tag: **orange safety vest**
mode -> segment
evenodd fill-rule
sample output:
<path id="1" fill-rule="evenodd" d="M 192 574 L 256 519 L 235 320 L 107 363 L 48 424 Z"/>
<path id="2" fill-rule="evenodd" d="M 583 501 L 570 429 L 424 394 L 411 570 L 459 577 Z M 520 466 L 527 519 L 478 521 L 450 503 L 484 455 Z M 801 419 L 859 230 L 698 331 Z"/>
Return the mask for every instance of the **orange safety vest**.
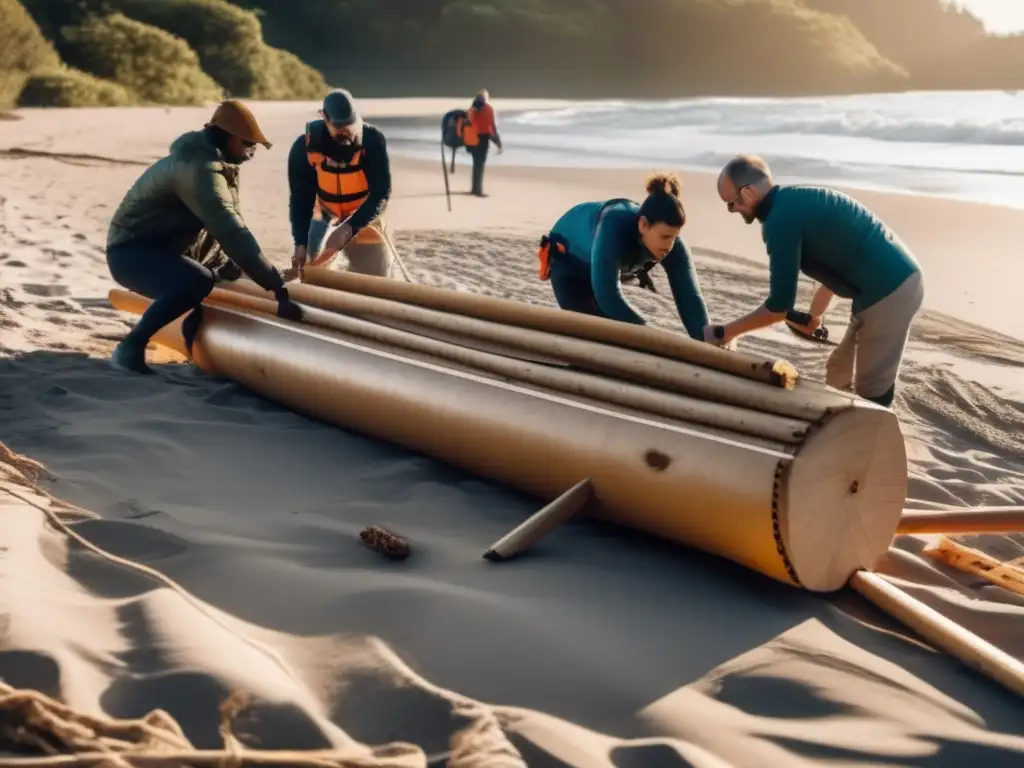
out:
<path id="1" fill-rule="evenodd" d="M 369 196 L 369 184 L 362 163 L 364 152 L 362 148 L 356 151 L 348 164 L 333 159 L 323 152 L 324 141 L 332 141 L 322 121 L 307 124 L 305 136 L 307 160 L 316 170 L 317 182 L 317 199 L 321 207 L 328 211 L 335 217 L 344 219 L 354 213 Z"/>

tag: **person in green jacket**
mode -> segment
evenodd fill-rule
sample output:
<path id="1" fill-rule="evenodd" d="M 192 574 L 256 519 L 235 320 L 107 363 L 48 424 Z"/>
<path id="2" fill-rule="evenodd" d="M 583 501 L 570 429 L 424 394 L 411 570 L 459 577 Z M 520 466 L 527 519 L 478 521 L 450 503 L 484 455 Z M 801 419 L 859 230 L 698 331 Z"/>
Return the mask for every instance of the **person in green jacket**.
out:
<path id="1" fill-rule="evenodd" d="M 718 179 L 718 193 L 730 211 L 740 215 L 748 224 L 760 220 L 770 266 L 769 295 L 761 307 L 729 323 L 705 327 L 705 341 L 724 345 L 739 335 L 786 320 L 796 301 L 798 276 L 802 272 L 820 283 L 810 305 L 810 323 L 798 327 L 806 332 L 815 330 L 834 295 L 852 300 L 851 323 L 826 364 L 826 384 L 889 407 L 894 399 L 895 386 L 912 322 L 923 304 L 924 288 L 922 269 L 911 251 L 884 222 L 851 196 L 824 187 L 776 185 L 766 161 L 753 155 L 739 155 L 725 166 Z"/>
<path id="2" fill-rule="evenodd" d="M 681 183 L 676 174 L 656 173 L 649 177 L 646 187 L 647 195 L 642 204 L 623 198 L 579 203 L 564 213 L 542 239 L 538 255 L 540 261 L 539 278 L 550 281 L 559 308 L 643 326 L 648 321 L 625 299 L 620 283 L 635 277 L 643 287 L 654 289 L 649 271 L 659 264 L 665 271 L 681 322 L 691 338 L 702 341 L 708 315 L 690 250 L 680 235 L 687 216 L 680 197 Z"/>
<path id="3" fill-rule="evenodd" d="M 234 280 L 243 273 L 277 298 L 279 316 L 293 320 L 301 319 L 301 308 L 290 300 L 281 273 L 267 260 L 239 212 L 239 166 L 253 157 L 257 143 L 272 148 L 249 109 L 236 99 L 222 102 L 202 130 L 189 131 L 173 141 L 168 155 L 155 162 L 134 182 L 112 217 L 107 234 L 107 262 L 112 277 L 120 286 L 154 300 L 114 351 L 110 363 L 119 370 L 148 374 L 154 373 L 145 363 L 145 349 L 152 336 L 163 327 L 202 304 L 218 280 Z M 189 343 L 199 324 L 198 311 L 186 318 L 186 339 Z"/>

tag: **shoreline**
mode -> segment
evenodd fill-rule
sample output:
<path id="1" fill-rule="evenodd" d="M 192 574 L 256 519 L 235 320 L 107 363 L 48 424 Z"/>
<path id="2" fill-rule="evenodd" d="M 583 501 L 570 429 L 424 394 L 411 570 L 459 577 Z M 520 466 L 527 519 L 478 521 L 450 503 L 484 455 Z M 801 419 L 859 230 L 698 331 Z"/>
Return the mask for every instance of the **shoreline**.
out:
<path id="1" fill-rule="evenodd" d="M 890 225 L 918 257 L 926 271 L 925 307 L 1024 341 L 1024 313 L 1010 311 L 1019 296 L 1017 244 L 1024 227 L 1024 209 L 910 193 L 867 190 L 845 185 L 830 185 L 862 201 Z M 537 238 L 551 226 L 558 213 L 583 200 L 622 196 L 639 198 L 648 172 L 657 168 L 557 168 L 516 164 L 514 145 L 495 164 L 489 164 L 485 186 L 491 197 L 483 201 L 467 197 L 469 162 L 464 150 L 457 153 L 457 171 L 451 179 L 453 214 L 447 212 L 441 171 L 437 161 L 412 159 L 392 152 L 394 194 L 389 210 L 395 224 L 405 231 L 443 228 L 512 231 Z M 75 109 L 75 131 L 69 134 L 53 110 L 24 110 L 20 121 L 0 121 L 0 163 L 49 162 L 43 157 L 18 159 L 10 157 L 11 148 L 64 154 L 53 162 L 94 155 L 146 164 L 161 156 L 177 134 L 200 127 L 209 118 L 209 109 L 192 107 L 167 107 Z M 287 211 L 286 157 L 290 145 L 307 120 L 315 119 L 319 102 L 252 102 L 252 108 L 273 145 L 243 167 L 242 210 L 265 250 L 286 262 L 291 250 L 290 233 L 281 213 Z M 716 173 L 688 171 L 668 166 L 680 174 L 689 219 L 682 233 L 689 246 L 737 255 L 765 265 L 767 261 L 758 226 L 748 226 L 725 210 L 715 191 Z M 359 106 L 367 119 L 439 116 L 452 103 L 434 99 L 364 100 Z M 494 99 L 497 110 L 559 103 L 542 100 Z M 129 167 L 121 184 L 124 192 L 142 167 Z"/>

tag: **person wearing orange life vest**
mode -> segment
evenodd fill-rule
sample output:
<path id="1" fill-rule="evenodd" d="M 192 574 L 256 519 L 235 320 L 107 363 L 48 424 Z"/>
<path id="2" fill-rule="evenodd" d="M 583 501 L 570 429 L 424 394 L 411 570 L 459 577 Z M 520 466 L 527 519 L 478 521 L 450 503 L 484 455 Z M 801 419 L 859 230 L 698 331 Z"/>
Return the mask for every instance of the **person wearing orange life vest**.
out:
<path id="1" fill-rule="evenodd" d="M 493 107 L 489 102 L 489 92 L 485 89 L 480 91 L 474 99 L 468 113 L 468 120 L 463 129 L 463 142 L 471 156 L 473 162 L 471 195 L 485 197 L 483 190 L 483 176 L 490 143 L 493 141 L 498 148 L 499 155 L 503 150 L 503 145 L 498 131 Z"/>
<path id="2" fill-rule="evenodd" d="M 289 279 L 293 279 L 305 265 L 329 265 L 340 251 L 348 258 L 350 271 L 379 276 L 390 276 L 393 257 L 387 242 L 380 234 L 388 232 L 384 212 L 391 195 L 391 172 L 385 137 L 379 128 L 363 121 L 355 108 L 351 93 L 344 89 L 335 89 L 324 98 L 319 119 L 307 124 L 304 134 L 296 138 L 289 153 L 288 170 L 290 193 L 289 209 L 294 249 Z"/>

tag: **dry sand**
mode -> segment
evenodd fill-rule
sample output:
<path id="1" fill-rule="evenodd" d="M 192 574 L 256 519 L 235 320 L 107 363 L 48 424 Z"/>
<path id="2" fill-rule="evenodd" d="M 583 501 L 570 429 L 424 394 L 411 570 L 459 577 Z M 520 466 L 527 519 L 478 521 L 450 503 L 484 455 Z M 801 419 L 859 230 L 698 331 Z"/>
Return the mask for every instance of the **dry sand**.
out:
<path id="1" fill-rule="evenodd" d="M 134 319 L 110 309 L 103 247 L 108 218 L 131 182 L 179 133 L 203 124 L 208 109 L 30 111 L 0 128 L 0 441 L 47 466 L 50 477 L 9 456 L 2 463 L 0 506 L 0 677 L 13 686 L 39 689 L 89 713 L 133 718 L 159 706 L 174 716 L 196 746 L 217 747 L 217 704 L 233 689 L 257 697 L 242 740 L 266 748 L 336 747 L 356 754 L 399 741 L 415 746 L 379 764 L 452 764 L 556 766 L 1018 766 L 1024 763 L 1024 703 L 911 635 L 848 592 L 825 598 L 788 588 L 716 558 L 583 522 L 558 531 L 528 558 L 498 566 L 480 559 L 485 547 L 535 509 L 536 501 L 394 447 L 295 415 L 228 382 L 172 362 L 152 378 L 111 372 L 103 360 Z M 1024 272 L 1016 262 L 1023 213 L 986 206 L 858 192 L 914 246 L 927 270 L 928 308 L 916 325 L 896 404 L 907 438 L 912 477 L 908 507 L 1024 504 L 1024 343 L 1003 334 L 1022 318 L 1018 306 L 985 298 L 987 283 L 1017 295 Z M 417 281 L 551 305 L 549 287 L 533 278 L 535 240 L 572 202 L 639 193 L 644 173 L 494 168 L 486 201 L 456 194 L 448 214 L 438 168 L 395 158 L 392 216 L 402 257 Z M 757 230 L 725 215 L 708 176 L 685 175 L 690 242 L 714 319 L 734 316 L 759 302 L 768 277 Z M 926 537 L 901 537 L 885 571 L 914 594 L 1024 660 L 1024 599 L 918 556 Z M 276 147 L 243 167 L 243 211 L 267 252 L 282 266 L 290 254 L 285 163 L 288 144 L 315 110 L 310 105 L 266 104 L 255 109 Z M 774 328 L 744 339 L 742 347 L 790 357 L 810 376 L 819 377 L 827 351 Z M 74 533 L 108 552 L 155 569 L 184 586 L 187 594 L 96 554 L 47 523 L 42 508 L 61 509 L 46 493 L 91 513 L 63 512 Z M 408 537 L 417 555 L 403 563 L 388 562 L 360 545 L 357 533 L 368 523 L 389 526 Z M 669 299 L 628 288 L 629 298 L 661 324 L 678 329 Z M 444 111 L 448 103 L 368 102 L 368 117 Z M 972 537 L 973 544 L 1024 550 L 1021 537 Z M 829 315 L 833 334 L 841 333 L 849 306 L 843 301 Z M 988 328 L 968 324 L 975 298 L 983 304 Z M 962 270 L 965 243 L 979 243 L 969 275 Z M 463 159 L 452 183 L 465 191 L 469 169 Z"/>

